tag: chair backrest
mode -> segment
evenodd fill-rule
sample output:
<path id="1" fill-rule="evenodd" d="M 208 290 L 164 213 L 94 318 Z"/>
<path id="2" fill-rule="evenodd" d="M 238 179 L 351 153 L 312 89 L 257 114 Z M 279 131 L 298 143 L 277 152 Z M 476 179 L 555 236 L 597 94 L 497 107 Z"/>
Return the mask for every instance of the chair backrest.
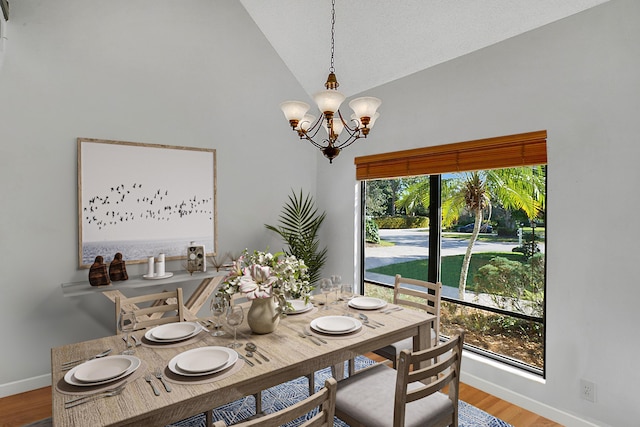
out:
<path id="1" fill-rule="evenodd" d="M 404 278 L 399 274 L 395 276 L 394 289 L 394 304 L 402 305 L 417 308 L 425 311 L 436 316 L 436 320 L 433 326 L 435 333 L 435 342 L 438 343 L 439 336 L 440 313 L 442 285 L 440 282 L 436 283 L 408 278 Z M 413 300 L 406 297 L 413 297 Z"/>
<path id="2" fill-rule="evenodd" d="M 402 350 L 398 362 L 394 412 L 394 426 L 405 426 L 405 412 L 406 404 L 430 396 L 448 386 L 448 395 L 454 409 L 451 419 L 441 420 L 433 425 L 447 425 L 457 426 L 460 370 L 462 352 L 464 340 L 464 330 L 458 330 L 456 334 L 443 344 L 424 350 L 412 353 L 408 350 Z M 437 363 L 431 363 L 436 359 Z"/>
<path id="3" fill-rule="evenodd" d="M 330 378 L 325 381 L 325 385 L 320 391 L 313 394 L 309 397 L 293 405 L 286 408 L 262 417 L 233 424 L 234 427 L 250 427 L 254 426 L 267 427 L 277 427 L 285 424 L 307 414 L 314 408 L 319 407 L 318 413 L 313 417 L 299 426 L 304 427 L 334 427 L 335 402 L 337 385 L 335 378 Z M 213 427 L 226 427 L 224 420 L 213 423 Z"/>
<path id="4" fill-rule="evenodd" d="M 136 330 L 167 323 L 178 322 L 185 320 L 185 311 L 183 297 L 182 288 L 177 288 L 176 290 L 138 296 L 129 298 L 119 296 L 115 296 L 116 330 L 118 334 L 117 324 L 120 311 L 134 311 L 137 321 Z M 171 315 L 166 315 L 172 312 L 175 312 Z"/>

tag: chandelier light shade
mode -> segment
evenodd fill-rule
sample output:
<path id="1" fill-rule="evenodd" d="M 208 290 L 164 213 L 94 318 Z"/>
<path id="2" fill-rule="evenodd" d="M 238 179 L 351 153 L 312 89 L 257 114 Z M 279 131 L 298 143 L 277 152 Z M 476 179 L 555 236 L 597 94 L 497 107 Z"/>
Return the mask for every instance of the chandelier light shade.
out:
<path id="1" fill-rule="evenodd" d="M 331 59 L 328 78 L 325 84 L 326 90 L 316 93 L 313 97 L 320 113 L 318 118 L 308 113 L 310 108 L 309 104 L 298 101 L 287 101 L 279 104 L 292 129 L 298 134 L 299 138 L 308 141 L 321 150 L 330 163 L 338 156 L 341 150 L 361 138 L 366 138 L 377 119 L 380 115 L 377 110 L 381 104 L 381 100 L 374 97 L 365 96 L 351 100 L 348 104 L 353 111 L 348 120 L 344 118 L 339 109 L 346 96 L 337 90 L 339 84 L 335 75 L 334 60 L 335 28 L 335 0 L 332 0 L 331 29 Z M 317 135 L 320 128 L 324 129 L 326 134 Z M 339 139 L 342 133 L 343 138 Z"/>

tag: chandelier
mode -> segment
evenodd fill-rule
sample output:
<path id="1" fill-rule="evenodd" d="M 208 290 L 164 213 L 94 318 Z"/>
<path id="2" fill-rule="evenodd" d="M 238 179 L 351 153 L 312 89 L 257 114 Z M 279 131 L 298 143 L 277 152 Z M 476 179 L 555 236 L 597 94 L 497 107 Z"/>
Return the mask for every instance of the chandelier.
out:
<path id="1" fill-rule="evenodd" d="M 330 163 L 344 149 L 360 138 L 366 138 L 380 114 L 376 111 L 381 103 L 380 99 L 373 97 L 360 97 L 349 102 L 349 107 L 354 111 L 347 121 L 339 110 L 340 106 L 345 99 L 345 95 L 337 91 L 339 84 L 335 75 L 334 60 L 335 28 L 335 0 L 332 0 L 331 19 L 331 55 L 329 73 L 325 86 L 326 90 L 316 93 L 313 97 L 321 114 L 317 120 L 314 116 L 307 113 L 310 108 L 309 104 L 298 101 L 284 101 L 280 106 L 291 127 L 298 135 L 300 139 L 307 140 L 321 151 L 328 158 Z M 326 139 L 322 138 L 324 134 L 318 135 L 319 128 L 324 128 L 326 132 Z"/>

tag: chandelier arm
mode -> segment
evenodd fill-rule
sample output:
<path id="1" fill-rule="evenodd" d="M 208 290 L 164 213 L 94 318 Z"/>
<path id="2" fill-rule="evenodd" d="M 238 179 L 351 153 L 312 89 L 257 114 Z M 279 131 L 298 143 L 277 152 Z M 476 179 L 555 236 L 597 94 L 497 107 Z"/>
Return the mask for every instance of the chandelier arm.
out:
<path id="1" fill-rule="evenodd" d="M 338 109 L 337 113 L 344 127 L 344 129 L 348 130 L 350 134 L 354 134 L 355 132 L 359 132 L 359 129 L 357 125 L 357 120 L 353 119 L 352 119 L 347 122 L 342 115 L 340 111 Z M 356 126 L 352 127 L 348 124 L 353 122 L 355 122 Z"/>
<path id="2" fill-rule="evenodd" d="M 349 138 L 339 144 L 335 144 L 336 148 L 343 149 L 351 145 L 357 140 L 361 138 L 366 138 L 366 136 L 362 136 L 360 135 L 362 134 L 359 133 L 355 134 L 351 134 Z"/>
<path id="3" fill-rule="evenodd" d="M 322 123 L 324 119 L 325 118 L 321 115 L 312 126 L 309 127 L 305 133 L 306 139 L 308 139 L 313 142 L 312 139 L 315 138 L 318 132 L 322 127 Z M 318 146 L 318 144 L 314 142 L 315 145 Z"/>
<path id="4" fill-rule="evenodd" d="M 300 136 L 300 139 L 306 140 L 316 147 L 317 148 L 321 149 L 325 147 L 325 145 L 320 144 L 316 142 L 310 137 L 305 134 L 304 134 Z M 324 140 L 323 143 L 326 143 L 327 141 L 328 140 Z"/>

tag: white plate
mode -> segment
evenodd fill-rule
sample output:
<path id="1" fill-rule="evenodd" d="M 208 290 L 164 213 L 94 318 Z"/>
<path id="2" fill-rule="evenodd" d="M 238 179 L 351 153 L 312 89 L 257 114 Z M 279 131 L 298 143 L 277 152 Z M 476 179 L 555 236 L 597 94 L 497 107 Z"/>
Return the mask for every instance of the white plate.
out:
<path id="1" fill-rule="evenodd" d="M 93 386 L 108 383 L 122 378 L 134 372 L 141 364 L 141 360 L 135 356 L 121 355 L 116 355 L 112 356 L 108 356 L 100 359 L 95 359 L 76 366 L 67 372 L 64 377 L 65 382 L 72 385 L 79 386 Z M 85 365 L 92 362 L 103 361 L 116 358 L 125 359 L 131 361 L 129 368 L 120 374 L 114 377 L 99 381 L 89 382 L 85 382 L 81 381 L 75 377 L 75 373 Z"/>
<path id="2" fill-rule="evenodd" d="M 313 308 L 313 304 L 310 302 L 305 304 L 304 300 L 287 300 L 287 302 L 291 304 L 293 308 L 293 311 L 288 311 L 285 313 L 290 314 L 295 314 L 307 312 Z"/>
<path id="3" fill-rule="evenodd" d="M 387 305 L 387 302 L 381 299 L 370 297 L 358 297 L 353 299 L 349 303 L 349 305 L 354 308 L 361 309 L 369 309 L 367 310 L 377 309 L 381 308 Z"/>
<path id="4" fill-rule="evenodd" d="M 222 350 L 218 347 L 204 347 L 187 351 L 180 356 L 176 361 L 176 365 L 180 370 L 191 373 L 200 373 L 213 371 L 228 362 L 230 356 L 229 352 Z"/>
<path id="5" fill-rule="evenodd" d="M 173 272 L 167 272 L 163 275 L 155 275 L 157 274 L 151 275 L 147 274 L 143 275 L 144 280 L 145 279 L 152 280 L 157 280 L 169 278 L 173 276 Z"/>
<path id="6" fill-rule="evenodd" d="M 170 371 L 178 375 L 187 376 L 201 376 L 208 375 L 225 370 L 227 368 L 235 363 L 238 359 L 238 354 L 235 350 L 225 347 L 203 347 L 195 349 L 189 350 L 178 355 L 171 359 L 168 364 L 168 367 Z M 212 349 L 217 349 L 225 352 L 229 355 L 227 362 L 221 366 L 210 371 L 202 372 L 188 372 L 181 369 L 176 363 L 187 354 L 187 358 L 191 352 L 202 351 L 207 348 Z"/>
<path id="7" fill-rule="evenodd" d="M 202 327 L 198 324 L 194 322 L 176 322 L 163 325 L 161 325 L 151 329 L 145 333 L 145 338 L 146 338 L 152 341 L 161 342 L 166 342 L 182 340 L 194 336 L 202 330 Z"/>
<path id="8" fill-rule="evenodd" d="M 106 357 L 102 358 L 91 360 L 81 364 L 72 376 L 79 381 L 96 383 L 95 382 L 108 380 L 121 375 L 130 368 L 133 362 L 132 360 L 126 358 L 114 357 Z"/>
<path id="9" fill-rule="evenodd" d="M 362 327 L 362 323 L 358 320 L 350 317 L 342 316 L 325 316 L 313 320 L 310 324 L 311 327 L 317 331 L 329 334 L 344 334 L 352 332 Z"/>

